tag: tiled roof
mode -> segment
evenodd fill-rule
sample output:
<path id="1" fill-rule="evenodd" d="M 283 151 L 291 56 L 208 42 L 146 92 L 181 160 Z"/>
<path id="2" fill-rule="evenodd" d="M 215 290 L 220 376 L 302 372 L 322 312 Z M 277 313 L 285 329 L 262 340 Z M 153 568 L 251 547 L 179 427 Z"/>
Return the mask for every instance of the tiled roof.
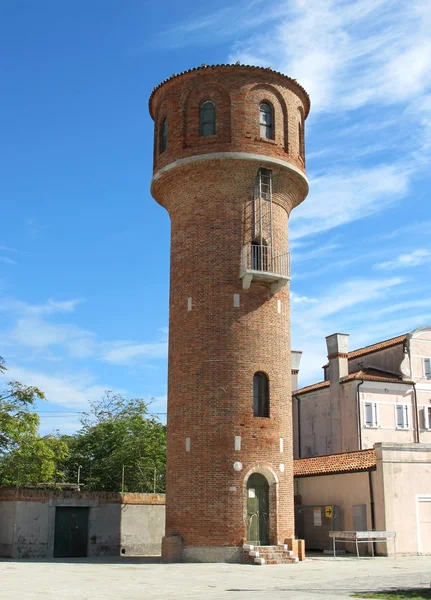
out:
<path id="1" fill-rule="evenodd" d="M 409 384 L 413 383 L 409 380 L 403 380 L 401 376 L 381 370 L 372 368 L 366 367 L 356 372 L 352 373 L 347 376 L 342 378 L 340 382 L 343 383 L 348 381 L 355 380 L 363 379 L 367 381 L 378 381 L 396 383 L 402 383 Z"/>
<path id="2" fill-rule="evenodd" d="M 346 453 L 321 456 L 294 460 L 294 477 L 303 477 L 316 475 L 355 472 L 372 469 L 376 467 L 376 457 L 374 449 L 365 450 Z"/>
<path id="3" fill-rule="evenodd" d="M 168 82 L 183 75 L 200 70 L 211 69 L 230 68 L 234 67 L 243 68 L 247 68 L 251 70 L 262 71 L 269 71 L 283 77 L 292 82 L 301 90 L 304 95 L 305 105 L 305 117 L 307 117 L 310 110 L 310 99 L 308 94 L 304 88 L 294 79 L 280 72 L 274 70 L 269 67 L 267 68 L 257 66 L 241 64 L 227 64 L 207 65 L 203 64 L 203 65 L 175 74 L 163 81 L 153 89 L 149 99 L 149 106 L 151 116 L 153 111 L 151 109 L 153 96 L 158 89 Z"/>
<path id="4" fill-rule="evenodd" d="M 358 357 L 369 354 L 388 348 L 395 346 L 404 342 L 407 338 L 408 334 L 404 334 L 374 344 L 348 352 L 348 360 Z M 329 366 L 329 362 L 322 366 L 324 368 Z"/>
<path id="5" fill-rule="evenodd" d="M 350 381 L 355 380 L 378 381 L 390 383 L 399 383 L 411 385 L 413 382 L 410 380 L 404 380 L 401 376 L 375 368 L 365 367 L 364 368 L 348 375 L 340 380 L 340 383 L 344 383 Z M 292 396 L 296 396 L 308 393 L 325 388 L 330 387 L 330 383 L 329 379 L 324 381 L 309 385 L 292 392 Z"/>
<path id="6" fill-rule="evenodd" d="M 304 387 L 292 392 L 293 396 L 299 395 L 317 390 L 331 386 L 330 385 L 329 379 L 325 381 L 320 382 Z"/>
<path id="7" fill-rule="evenodd" d="M 407 338 L 408 333 L 398 336 L 358 349 L 348 353 L 348 357 L 349 359 L 364 355 L 371 353 L 403 343 Z"/>

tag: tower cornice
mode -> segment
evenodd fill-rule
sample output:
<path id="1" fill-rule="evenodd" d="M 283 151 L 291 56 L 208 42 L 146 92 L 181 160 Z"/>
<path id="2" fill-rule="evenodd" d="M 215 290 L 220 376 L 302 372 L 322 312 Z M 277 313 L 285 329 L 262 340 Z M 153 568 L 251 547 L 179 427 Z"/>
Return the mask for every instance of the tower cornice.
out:
<path id="1" fill-rule="evenodd" d="M 149 111 L 152 118 L 154 119 L 153 103 L 154 96 L 158 90 L 175 79 L 186 76 L 190 74 L 194 74 L 201 71 L 210 73 L 225 70 L 237 69 L 239 70 L 253 72 L 266 72 L 277 76 L 287 81 L 295 86 L 304 103 L 305 111 L 304 117 L 307 118 L 310 110 L 310 98 L 308 94 L 301 84 L 298 83 L 297 80 L 288 76 L 283 73 L 274 70 L 270 67 L 264 67 L 242 64 L 225 64 L 207 65 L 203 64 L 203 65 L 175 74 L 163 81 L 153 89 L 149 99 Z"/>

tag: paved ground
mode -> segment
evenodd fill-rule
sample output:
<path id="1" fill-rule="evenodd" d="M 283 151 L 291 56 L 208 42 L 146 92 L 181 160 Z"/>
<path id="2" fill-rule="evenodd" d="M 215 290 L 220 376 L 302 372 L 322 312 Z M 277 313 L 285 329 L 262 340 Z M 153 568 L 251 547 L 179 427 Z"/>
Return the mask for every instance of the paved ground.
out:
<path id="1" fill-rule="evenodd" d="M 99 559 L 60 561 L 0 560 L 0 598 L 10 600 L 42 599 L 47 600 L 157 600 L 182 599 L 239 600 L 251 597 L 264 600 L 347 600 L 352 592 L 377 590 L 401 587 L 426 587 L 430 585 L 431 575 L 431 556 L 404 558 L 336 558 L 313 558 L 298 564 L 260 567 L 243 565 L 185 564 L 166 565 L 144 559 Z"/>

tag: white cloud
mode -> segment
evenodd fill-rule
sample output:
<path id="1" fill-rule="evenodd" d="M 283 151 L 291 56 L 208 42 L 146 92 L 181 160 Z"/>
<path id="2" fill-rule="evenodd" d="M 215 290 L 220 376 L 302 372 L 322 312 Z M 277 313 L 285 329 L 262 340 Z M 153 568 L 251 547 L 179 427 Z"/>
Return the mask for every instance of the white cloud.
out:
<path id="1" fill-rule="evenodd" d="M 291 307 L 292 341 L 292 347 L 303 351 L 300 369 L 300 386 L 322 379 L 321 367 L 326 361 L 326 350 L 325 337 L 337 331 L 341 331 L 351 334 L 351 342 L 357 347 L 378 340 L 375 336 L 382 332 L 385 336 L 392 322 L 387 328 L 383 320 L 379 323 L 377 311 L 380 306 L 392 303 L 394 293 L 399 293 L 400 284 L 404 281 L 400 278 L 370 279 L 348 279 L 326 287 L 325 292 L 316 303 L 298 302 L 292 302 Z M 414 324 L 414 319 L 410 316 L 410 322 Z M 396 335 L 397 331 L 387 336 Z"/>
<path id="2" fill-rule="evenodd" d="M 100 358 L 104 361 L 112 364 L 125 365 L 135 363 L 139 359 L 163 359 L 167 358 L 168 348 L 167 342 L 143 343 L 135 343 L 128 341 L 116 341 L 108 344 L 104 344 L 105 348 L 102 352 Z"/>
<path id="3" fill-rule="evenodd" d="M 389 261 L 378 263 L 373 267 L 380 270 L 393 270 L 399 268 L 403 268 L 414 267 L 422 265 L 422 264 L 431 262 L 431 252 L 425 249 L 421 248 L 407 254 L 400 254 L 396 259 Z"/>
<path id="4" fill-rule="evenodd" d="M 280 5 L 281 18 L 268 29 L 268 34 L 253 35 L 239 43 L 231 56 L 232 61 L 238 60 L 272 67 L 287 73 L 300 81 L 311 95 L 315 111 L 323 110 L 336 112 L 343 108 L 352 109 L 370 102 L 388 104 L 405 100 L 424 93 L 428 86 L 431 72 L 431 42 L 429 38 L 431 8 L 428 0 L 418 0 L 408 3 L 403 0 L 392 0 L 389 6 L 387 0 L 321 0 L 317 2 L 309 0 L 284 0 Z"/>
<path id="5" fill-rule="evenodd" d="M 409 184 L 409 171 L 396 166 L 381 165 L 367 169 L 357 169 L 352 172 L 329 173 L 324 176 L 311 179 L 309 197 L 292 213 L 290 230 L 292 239 L 296 239 L 304 236 L 323 231 L 366 217 L 384 209 L 391 205 L 407 193 Z"/>
<path id="6" fill-rule="evenodd" d="M 87 373 L 83 372 L 68 373 L 64 372 L 53 374 L 46 374 L 36 370 L 28 369 L 24 367 L 12 365 L 8 365 L 7 379 L 19 381 L 26 385 L 31 385 L 39 387 L 45 394 L 48 401 L 55 404 L 76 409 L 86 409 L 88 405 L 88 400 L 95 400 L 101 398 L 108 387 L 95 383 L 95 378 Z"/>
<path id="7" fill-rule="evenodd" d="M 17 264 L 16 261 L 13 260 L 7 257 L 1 256 L 0 257 L 0 262 L 5 263 L 3 264 L 8 264 L 12 265 Z"/>
<path id="8" fill-rule="evenodd" d="M 302 296 L 295 293 L 295 292 L 291 291 L 290 295 L 290 299 L 292 303 L 301 304 L 314 304 L 318 302 L 318 300 L 314 298 L 310 298 L 306 296 Z"/>

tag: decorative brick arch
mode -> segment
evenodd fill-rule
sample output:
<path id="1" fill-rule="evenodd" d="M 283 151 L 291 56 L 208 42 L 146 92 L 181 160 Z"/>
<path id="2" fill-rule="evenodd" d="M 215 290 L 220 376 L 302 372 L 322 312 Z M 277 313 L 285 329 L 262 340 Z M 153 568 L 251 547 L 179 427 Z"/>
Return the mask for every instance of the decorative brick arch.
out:
<path id="1" fill-rule="evenodd" d="M 259 127 L 259 107 L 262 102 L 268 102 L 273 107 L 274 127 L 274 138 L 271 142 L 283 147 L 286 153 L 289 153 L 288 113 L 285 100 L 282 95 L 276 87 L 266 84 L 259 84 L 252 87 L 248 92 L 246 100 L 250 105 L 251 109 L 248 115 L 247 124 L 250 131 L 254 132 L 256 138 L 260 138 Z M 253 107 L 255 107 L 255 115 L 253 112 Z"/>
<path id="2" fill-rule="evenodd" d="M 283 540 L 278 540 L 278 524 L 277 520 L 278 510 L 278 492 L 279 480 L 277 475 L 271 466 L 263 463 L 255 463 L 244 475 L 242 484 L 243 500 L 244 539 L 246 539 L 247 531 L 247 484 L 251 475 L 258 473 L 262 475 L 267 479 L 269 486 L 269 536 L 271 545 L 276 545 L 285 541 Z"/>
<path id="3" fill-rule="evenodd" d="M 229 93 L 225 87 L 214 80 L 206 82 L 202 82 L 191 89 L 187 95 L 183 100 L 184 114 L 184 126 L 183 131 L 184 147 L 198 147 L 200 152 L 204 151 L 203 146 L 211 146 L 217 142 L 231 142 L 231 98 Z M 216 134 L 213 136 L 203 137 L 199 135 L 199 130 L 200 108 L 203 102 L 212 100 L 215 104 L 216 118 Z"/>

